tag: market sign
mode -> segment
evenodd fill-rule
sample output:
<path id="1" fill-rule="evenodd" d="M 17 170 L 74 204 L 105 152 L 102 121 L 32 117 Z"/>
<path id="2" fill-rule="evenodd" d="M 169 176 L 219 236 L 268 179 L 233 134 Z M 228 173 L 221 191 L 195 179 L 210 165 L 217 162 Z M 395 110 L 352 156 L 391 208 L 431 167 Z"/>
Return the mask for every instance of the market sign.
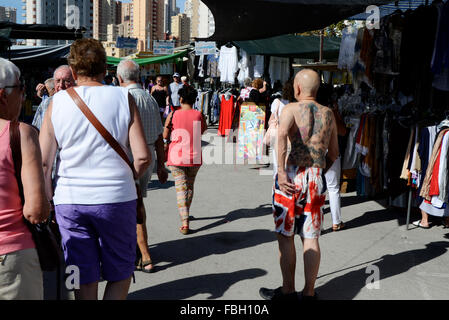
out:
<path id="1" fill-rule="evenodd" d="M 153 54 L 156 55 L 172 55 L 174 54 L 174 50 L 175 44 L 173 41 L 155 40 L 153 43 Z"/>
<path id="2" fill-rule="evenodd" d="M 200 42 L 195 42 L 195 54 L 198 55 L 215 55 L 216 53 L 217 48 L 216 47 L 216 42 L 212 42 L 198 41 Z"/>
<path id="3" fill-rule="evenodd" d="M 138 40 L 137 38 L 133 38 L 117 37 L 116 48 L 123 48 L 136 49 L 137 47 Z"/>

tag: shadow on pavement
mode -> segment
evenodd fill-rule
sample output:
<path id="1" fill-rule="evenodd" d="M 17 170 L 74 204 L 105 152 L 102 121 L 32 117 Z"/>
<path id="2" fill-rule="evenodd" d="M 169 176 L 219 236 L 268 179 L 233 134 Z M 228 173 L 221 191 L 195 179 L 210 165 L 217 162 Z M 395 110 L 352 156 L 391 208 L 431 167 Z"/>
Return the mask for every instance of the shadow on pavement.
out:
<path id="1" fill-rule="evenodd" d="M 164 184 L 162 184 L 156 179 L 157 180 L 153 180 L 148 184 L 147 191 L 161 189 L 169 189 L 175 186 L 175 185 L 174 181 L 168 181 Z"/>
<path id="2" fill-rule="evenodd" d="M 179 265 L 187 263 L 212 255 L 222 255 L 237 250 L 246 249 L 276 240 L 274 232 L 266 230 L 253 230 L 246 232 L 223 232 L 199 236 L 188 236 L 181 239 L 161 243 L 150 246 L 150 252 L 154 263 L 155 272 Z M 160 263 L 169 263 L 161 266 Z"/>
<path id="3" fill-rule="evenodd" d="M 267 271 L 260 269 L 255 268 L 251 269 L 241 270 L 230 273 L 220 273 L 197 276 L 173 281 L 161 284 L 131 293 L 128 296 L 128 300 L 182 300 L 187 299 L 199 294 L 210 294 L 210 296 L 205 299 L 217 299 L 223 296 L 226 291 L 233 285 L 240 281 L 252 279 L 266 275 Z"/>
<path id="4" fill-rule="evenodd" d="M 352 228 L 356 228 L 365 226 L 371 224 L 389 221 L 396 219 L 399 225 L 406 225 L 406 215 L 404 215 L 399 212 L 392 209 L 383 209 L 379 210 L 366 212 L 362 215 L 349 221 L 345 221 L 346 227 L 347 229 Z"/>
<path id="5" fill-rule="evenodd" d="M 385 255 L 378 259 L 381 260 L 372 264 L 379 268 L 380 272 L 380 280 L 392 277 L 406 272 L 410 269 L 434 259 L 446 253 L 449 246 L 449 242 L 439 241 L 426 244 L 426 248 L 408 251 L 392 255 Z M 366 281 L 371 274 L 366 272 L 366 267 L 364 267 L 335 278 L 329 281 L 325 284 L 317 288 L 316 290 L 321 299 L 338 300 L 349 300 L 354 299 L 357 295 L 366 285 Z M 382 286 L 382 281 L 379 285 Z"/>
<path id="6" fill-rule="evenodd" d="M 341 200 L 341 208 L 342 208 L 368 202 L 369 201 L 375 201 L 379 202 L 378 200 L 370 199 L 369 199 L 366 197 L 357 196 L 353 196 L 343 197 L 342 195 Z M 323 210 L 324 214 L 328 213 L 330 212 L 330 208 L 328 207 Z M 330 205 L 329 204 L 329 200 L 326 200 L 325 203 L 326 206 Z"/>
<path id="7" fill-rule="evenodd" d="M 191 221 L 207 220 L 216 219 L 221 219 L 208 225 L 207 225 L 195 230 L 192 230 L 192 233 L 196 233 L 217 227 L 223 224 L 229 223 L 236 220 L 244 218 L 255 218 L 264 216 L 272 213 L 272 208 L 270 204 L 265 204 L 258 207 L 254 209 L 240 209 L 232 211 L 225 215 L 221 216 L 199 218 L 191 217 L 190 218 Z"/>

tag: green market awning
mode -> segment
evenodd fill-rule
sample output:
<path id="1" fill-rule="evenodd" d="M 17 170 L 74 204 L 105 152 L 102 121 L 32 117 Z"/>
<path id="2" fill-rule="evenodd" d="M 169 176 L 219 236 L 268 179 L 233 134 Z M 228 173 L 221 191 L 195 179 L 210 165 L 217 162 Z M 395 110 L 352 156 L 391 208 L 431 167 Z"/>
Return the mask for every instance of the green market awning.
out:
<path id="1" fill-rule="evenodd" d="M 320 36 L 307 36 L 285 35 L 265 39 L 245 41 L 233 41 L 236 45 L 251 55 L 259 55 L 282 56 L 294 57 L 308 59 L 318 58 L 320 50 Z M 324 37 L 323 54 L 324 59 L 338 58 L 340 48 L 341 38 L 335 37 Z"/>
<path id="2" fill-rule="evenodd" d="M 133 59 L 138 65 L 142 66 L 151 64 L 170 63 L 170 62 L 175 63 L 179 61 L 179 59 L 180 59 L 186 56 L 188 51 L 186 50 L 171 55 L 155 57 L 147 58 Z M 126 58 L 107 57 L 107 64 L 111 65 L 116 66 L 121 62 L 119 61 L 126 59 Z"/>

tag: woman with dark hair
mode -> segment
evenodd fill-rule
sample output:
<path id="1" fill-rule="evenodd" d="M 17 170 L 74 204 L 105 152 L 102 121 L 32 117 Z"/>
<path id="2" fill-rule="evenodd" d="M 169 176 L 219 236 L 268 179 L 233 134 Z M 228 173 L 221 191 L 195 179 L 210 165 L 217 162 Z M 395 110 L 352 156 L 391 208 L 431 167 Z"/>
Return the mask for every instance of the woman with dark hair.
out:
<path id="1" fill-rule="evenodd" d="M 185 235 L 189 233 L 189 220 L 190 208 L 193 198 L 195 178 L 202 164 L 201 135 L 208 129 L 203 114 L 196 110 L 192 110 L 197 97 L 197 91 L 190 86 L 180 88 L 179 92 L 181 108 L 170 113 L 167 118 L 163 135 L 165 147 L 168 151 L 168 159 L 167 163 L 175 180 L 178 208 L 182 224 L 180 232 Z"/>
<path id="2" fill-rule="evenodd" d="M 156 84 L 152 87 L 150 92 L 153 97 L 154 97 L 158 104 L 162 122 L 164 119 L 164 115 L 163 117 L 167 104 L 168 90 L 167 86 L 165 86 L 163 82 L 163 78 L 159 75 L 156 79 Z"/>
<path id="3" fill-rule="evenodd" d="M 98 300 L 98 283 L 101 278 L 107 281 L 104 296 L 104 300 L 124 300 L 127 296 L 136 261 L 137 196 L 133 173 L 129 165 L 108 143 L 80 110 L 74 98 L 83 101 L 104 127 L 115 139 L 126 154 L 132 155 L 132 163 L 138 179 L 143 175 L 152 161 L 146 141 L 138 109 L 127 88 L 110 86 L 104 86 L 102 82 L 106 71 L 106 54 L 101 42 L 93 39 L 78 39 L 71 45 L 68 61 L 77 86 L 67 90 L 63 90 L 54 95 L 45 115 L 40 135 L 40 141 L 43 158 L 44 175 L 46 180 L 47 197 L 54 200 L 57 222 L 60 229 L 66 264 L 78 266 L 80 273 L 80 288 L 75 291 L 75 298 L 85 300 Z M 51 174 L 57 148 L 60 150 L 56 173 L 56 186 L 53 193 Z"/>

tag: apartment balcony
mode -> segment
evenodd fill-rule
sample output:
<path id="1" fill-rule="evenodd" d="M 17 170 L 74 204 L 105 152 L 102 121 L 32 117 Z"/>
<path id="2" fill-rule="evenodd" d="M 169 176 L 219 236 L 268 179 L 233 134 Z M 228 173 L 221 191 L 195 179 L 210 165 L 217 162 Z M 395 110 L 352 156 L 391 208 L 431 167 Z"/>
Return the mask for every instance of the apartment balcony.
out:
<path id="1" fill-rule="evenodd" d="M 22 13 L 22 17 L 26 17 L 26 13 Z"/>
<path id="2" fill-rule="evenodd" d="M 22 5 L 22 10 L 26 10 L 26 5 L 24 5 L 23 7 Z"/>

